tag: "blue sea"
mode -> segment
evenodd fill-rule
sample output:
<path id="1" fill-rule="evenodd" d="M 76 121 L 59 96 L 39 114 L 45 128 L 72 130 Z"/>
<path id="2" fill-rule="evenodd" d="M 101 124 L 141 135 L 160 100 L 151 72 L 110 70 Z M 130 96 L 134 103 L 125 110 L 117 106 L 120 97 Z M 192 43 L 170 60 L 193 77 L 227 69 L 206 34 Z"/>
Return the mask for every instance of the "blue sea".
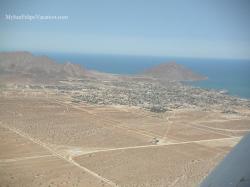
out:
<path id="1" fill-rule="evenodd" d="M 138 56 L 117 55 L 85 54 L 71 54 L 47 53 L 45 54 L 59 62 L 69 61 L 73 63 L 81 64 L 83 67 L 100 71 L 105 72 L 117 74 L 135 74 L 141 72 L 146 69 L 154 66 L 161 63 L 173 61 L 180 64 L 184 65 L 195 72 L 199 73 L 209 78 L 208 80 L 202 81 L 197 81 L 190 84 L 199 87 L 211 89 L 226 90 L 228 91 L 228 94 L 241 97 L 250 99 L 250 60 L 242 60 L 208 59 L 167 57 Z"/>

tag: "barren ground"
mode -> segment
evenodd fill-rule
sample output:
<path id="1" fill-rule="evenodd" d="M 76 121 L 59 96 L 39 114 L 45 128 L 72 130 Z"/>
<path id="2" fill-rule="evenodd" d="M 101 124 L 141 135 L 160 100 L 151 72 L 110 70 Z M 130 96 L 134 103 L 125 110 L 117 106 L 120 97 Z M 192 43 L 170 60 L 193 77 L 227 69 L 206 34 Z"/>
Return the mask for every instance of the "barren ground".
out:
<path id="1" fill-rule="evenodd" d="M 197 186 L 202 180 L 241 138 L 245 134 L 250 131 L 250 123 L 249 111 L 241 111 L 236 114 L 226 114 L 215 111 L 185 110 L 176 110 L 158 114 L 134 107 L 118 106 L 92 106 L 84 104 L 71 103 L 66 97 L 41 95 L 35 96 L 18 95 L 5 95 L 0 97 L 0 186 L 82 186 L 87 187 L 102 186 L 147 187 L 152 186 L 156 187 L 175 186 Z"/>

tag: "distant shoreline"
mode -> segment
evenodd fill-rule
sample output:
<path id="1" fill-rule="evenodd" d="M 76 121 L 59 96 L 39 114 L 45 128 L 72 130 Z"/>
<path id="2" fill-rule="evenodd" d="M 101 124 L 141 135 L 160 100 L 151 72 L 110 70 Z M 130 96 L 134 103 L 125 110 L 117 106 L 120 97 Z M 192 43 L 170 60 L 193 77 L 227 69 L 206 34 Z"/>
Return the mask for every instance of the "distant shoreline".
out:
<path id="1" fill-rule="evenodd" d="M 41 54 L 35 53 L 35 57 L 36 56 L 44 55 L 59 63 L 71 62 L 73 64 L 78 64 L 85 68 L 89 70 L 95 70 L 106 73 L 110 73 L 117 76 L 121 75 L 125 75 L 132 76 L 152 67 L 165 62 L 174 61 L 178 64 L 183 65 L 189 69 L 199 74 L 209 78 L 201 81 L 186 82 L 193 86 L 206 89 L 219 90 L 227 90 L 228 94 L 232 96 L 236 96 L 241 98 L 250 99 L 250 84 L 249 86 L 250 78 L 249 76 L 250 72 L 250 60 L 243 60 L 209 59 L 178 58 L 174 57 L 131 56 L 125 55 L 96 55 L 88 54 L 82 55 L 76 54 L 72 54 L 64 53 L 66 54 L 50 53 L 46 54 L 40 53 Z"/>
<path id="2" fill-rule="evenodd" d="M 250 99 L 250 84 L 249 86 L 250 78 L 250 60 L 242 59 L 204 59 L 168 57 L 160 57 L 140 56 L 118 55 L 104 55 L 86 54 L 82 55 L 76 54 L 77 55 L 71 54 L 52 54 L 52 53 L 48 56 L 60 62 L 69 61 L 79 64 L 89 69 L 97 70 L 108 73 L 123 75 L 133 75 L 155 65 L 168 61 L 175 61 L 179 64 L 184 65 L 194 71 L 209 78 L 205 80 L 192 82 L 192 86 L 197 86 L 202 88 L 218 90 L 227 90 L 229 95 L 235 96 L 243 98 Z"/>

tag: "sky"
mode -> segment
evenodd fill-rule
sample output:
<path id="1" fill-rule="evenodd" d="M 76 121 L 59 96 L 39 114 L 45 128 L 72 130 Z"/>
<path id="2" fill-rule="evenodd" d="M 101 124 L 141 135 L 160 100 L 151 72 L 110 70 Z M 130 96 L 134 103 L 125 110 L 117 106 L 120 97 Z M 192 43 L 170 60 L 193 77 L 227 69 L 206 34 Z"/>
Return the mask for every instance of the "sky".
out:
<path id="1" fill-rule="evenodd" d="M 227 58 L 250 59 L 250 0 L 84 0 L 80 1 L 46 0 L 28 0 L 24 1 L 18 0 L 0 0 L 0 51 L 7 51 L 55 52 L 70 53 L 90 53 L 113 54 L 189 57 L 208 58 Z M 59 20 L 47 20 L 35 19 L 31 21 L 27 20 L 11 20 L 7 19 L 8 14 L 12 16 L 28 15 L 32 16 L 36 15 L 45 16 L 67 16 L 69 19 Z"/>

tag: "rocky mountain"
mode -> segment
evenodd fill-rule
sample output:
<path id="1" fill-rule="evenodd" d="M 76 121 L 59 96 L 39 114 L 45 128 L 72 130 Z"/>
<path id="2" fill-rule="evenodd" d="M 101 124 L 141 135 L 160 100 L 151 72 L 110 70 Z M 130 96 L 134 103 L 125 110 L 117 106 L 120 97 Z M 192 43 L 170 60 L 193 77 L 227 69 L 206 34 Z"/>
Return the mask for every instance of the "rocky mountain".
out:
<path id="1" fill-rule="evenodd" d="M 28 52 L 0 52 L 0 79 L 4 81 L 11 82 L 51 82 L 71 78 L 83 77 L 87 75 L 88 71 L 84 69 L 79 65 L 73 64 L 69 62 L 63 63 L 65 64 L 57 63 L 51 59 L 46 56 L 35 56 Z"/>
<path id="2" fill-rule="evenodd" d="M 175 62 L 168 62 L 170 63 L 166 63 L 160 64 L 147 70 L 143 72 L 142 73 L 143 76 L 151 77 L 162 80 L 175 81 L 186 81 L 203 80 L 207 78 L 197 73 L 195 73 L 182 65 L 178 64 Z"/>

